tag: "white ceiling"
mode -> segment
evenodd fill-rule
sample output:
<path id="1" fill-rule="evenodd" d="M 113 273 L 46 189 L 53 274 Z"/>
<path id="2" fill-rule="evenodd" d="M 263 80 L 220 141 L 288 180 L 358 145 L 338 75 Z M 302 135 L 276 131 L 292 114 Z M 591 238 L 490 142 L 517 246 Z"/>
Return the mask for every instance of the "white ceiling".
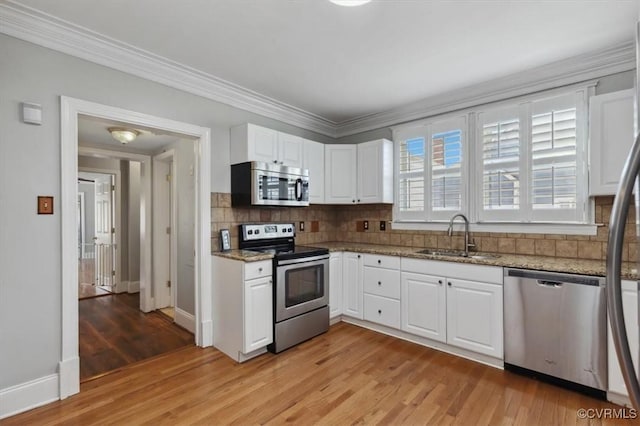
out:
<path id="1" fill-rule="evenodd" d="M 170 134 L 163 134 L 158 131 L 144 128 L 136 127 L 108 120 L 85 116 L 80 116 L 78 123 L 78 140 L 80 146 L 95 147 L 105 149 L 150 155 L 159 153 L 168 145 L 180 139 L 186 138 Z M 133 141 L 125 145 L 114 139 L 108 130 L 109 127 L 123 127 L 139 131 L 140 135 Z"/>
<path id="2" fill-rule="evenodd" d="M 638 8 L 637 0 L 466 1 L 374 0 L 361 8 L 338 7 L 326 0 L 173 0 L 18 0 L 18 2 L 105 35 L 170 59 L 338 123 L 369 114 L 388 110 L 432 96 L 522 71 L 562 59 L 633 40 Z"/>

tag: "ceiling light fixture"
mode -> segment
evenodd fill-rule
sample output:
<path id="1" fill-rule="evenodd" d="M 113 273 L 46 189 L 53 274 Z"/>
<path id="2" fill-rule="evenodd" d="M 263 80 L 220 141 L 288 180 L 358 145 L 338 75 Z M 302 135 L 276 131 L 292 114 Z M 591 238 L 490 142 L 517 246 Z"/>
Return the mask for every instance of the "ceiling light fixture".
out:
<path id="1" fill-rule="evenodd" d="M 140 133 L 139 131 L 116 127 L 112 127 L 107 129 L 110 133 L 112 137 L 121 143 L 126 144 L 135 140 Z"/>
<path id="2" fill-rule="evenodd" d="M 363 5 L 371 1 L 372 0 L 328 0 L 331 2 L 337 5 L 350 7 Z"/>

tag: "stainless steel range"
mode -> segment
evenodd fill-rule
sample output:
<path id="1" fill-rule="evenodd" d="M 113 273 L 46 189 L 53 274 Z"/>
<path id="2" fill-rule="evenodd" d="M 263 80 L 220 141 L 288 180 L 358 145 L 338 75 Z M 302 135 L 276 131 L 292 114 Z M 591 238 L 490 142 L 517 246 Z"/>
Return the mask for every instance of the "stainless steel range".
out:
<path id="1" fill-rule="evenodd" d="M 285 224 L 240 224 L 240 238 L 239 245 L 240 249 L 274 253 L 274 342 L 267 347 L 271 352 L 278 353 L 328 330 L 329 326 L 329 254 L 328 249 L 295 245 L 295 225 L 291 223 Z"/>

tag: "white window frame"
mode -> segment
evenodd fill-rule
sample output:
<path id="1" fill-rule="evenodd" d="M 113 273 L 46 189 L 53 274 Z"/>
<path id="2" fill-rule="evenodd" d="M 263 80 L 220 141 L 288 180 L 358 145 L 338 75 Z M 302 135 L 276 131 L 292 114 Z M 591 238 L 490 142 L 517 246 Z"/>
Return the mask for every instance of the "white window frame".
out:
<path id="1" fill-rule="evenodd" d="M 393 140 L 398 141 L 408 130 L 423 127 L 427 147 L 425 151 L 425 176 L 429 175 L 429 180 L 425 182 L 425 190 L 430 199 L 431 184 L 430 153 L 431 124 L 448 120 L 457 117 L 465 117 L 467 124 L 463 133 L 463 201 L 461 211 L 434 216 L 430 210 L 430 200 L 425 198 L 425 212 L 400 213 L 398 204 L 394 202 L 392 229 L 409 230 L 446 230 L 448 220 L 456 213 L 465 213 L 471 222 L 470 230 L 478 232 L 557 233 L 580 235 L 596 235 L 597 227 L 593 220 L 594 204 L 588 193 L 588 103 L 590 96 L 594 95 L 597 80 L 583 83 L 475 107 L 452 114 L 441 115 L 392 127 Z M 532 105 L 541 105 L 547 101 L 552 102 L 564 96 L 575 95 L 578 145 L 576 154 L 577 208 L 570 214 L 558 214 L 557 210 L 546 211 L 538 208 L 533 215 L 533 209 L 529 208 L 525 215 L 513 213 L 509 211 L 492 211 L 492 213 L 506 213 L 486 215 L 482 210 L 482 166 L 481 121 L 479 114 L 495 114 L 508 109 L 518 108 L 520 124 L 520 163 L 528 165 L 520 170 L 520 180 L 526 183 L 526 187 L 521 189 L 520 203 L 530 206 L 531 188 L 529 176 L 531 169 L 530 133 Z M 398 194 L 398 183 L 399 143 L 394 142 L 395 166 L 394 170 L 396 194 Z M 477 182 L 472 182 L 471 177 L 475 178 Z"/>

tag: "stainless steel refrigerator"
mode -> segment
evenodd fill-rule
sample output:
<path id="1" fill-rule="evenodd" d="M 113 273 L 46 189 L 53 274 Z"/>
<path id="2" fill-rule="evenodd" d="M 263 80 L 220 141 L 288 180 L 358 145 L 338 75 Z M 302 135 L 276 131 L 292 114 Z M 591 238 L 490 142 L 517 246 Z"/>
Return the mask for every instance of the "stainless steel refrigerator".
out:
<path id="1" fill-rule="evenodd" d="M 625 328 L 623 313 L 621 281 L 621 267 L 623 242 L 630 204 L 635 203 L 635 216 L 636 237 L 640 242 L 640 134 L 632 147 L 623 169 L 620 182 L 611 213 L 607 255 L 607 290 L 608 306 L 611 324 L 612 335 L 622 372 L 631 402 L 636 409 L 640 409 L 640 377 L 634 368 L 632 357 L 640 354 L 631 354 L 627 332 Z M 639 70 L 640 36 L 640 21 L 636 28 L 636 125 L 635 134 L 638 135 L 638 127 L 640 110 Z M 640 259 L 635 260 L 640 267 Z M 638 292 L 639 298 L 638 302 L 640 306 L 640 292 Z M 638 190 L 634 192 L 634 185 Z M 640 317 L 637 319 L 640 325 Z"/>

